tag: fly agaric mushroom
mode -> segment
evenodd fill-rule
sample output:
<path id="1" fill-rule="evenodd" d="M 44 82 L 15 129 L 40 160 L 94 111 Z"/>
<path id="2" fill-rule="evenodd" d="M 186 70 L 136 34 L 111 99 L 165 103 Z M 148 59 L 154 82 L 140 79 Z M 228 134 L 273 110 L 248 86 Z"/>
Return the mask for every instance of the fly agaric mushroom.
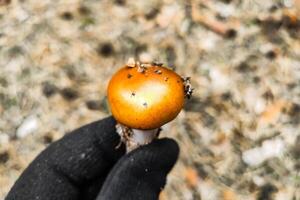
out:
<path id="1" fill-rule="evenodd" d="M 122 68 L 114 74 L 109 83 L 107 92 L 108 100 L 112 114 L 118 123 L 116 127 L 121 137 L 121 142 L 126 143 L 127 151 L 133 150 L 137 147 L 151 142 L 156 136 L 157 138 L 161 126 L 174 119 L 179 113 L 183 107 L 185 97 L 190 98 L 193 89 L 191 87 L 189 78 L 183 78 L 173 71 L 157 63 L 141 63 L 130 60 L 126 66 Z"/>

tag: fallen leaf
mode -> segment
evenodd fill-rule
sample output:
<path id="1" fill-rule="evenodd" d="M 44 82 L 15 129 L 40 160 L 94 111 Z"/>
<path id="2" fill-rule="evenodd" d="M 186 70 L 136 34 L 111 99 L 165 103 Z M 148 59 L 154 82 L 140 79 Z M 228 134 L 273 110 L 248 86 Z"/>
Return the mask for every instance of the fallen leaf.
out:
<path id="1" fill-rule="evenodd" d="M 263 124 L 268 124 L 275 123 L 278 119 L 281 113 L 283 108 L 288 105 L 287 104 L 286 101 L 282 100 L 278 100 L 273 103 L 269 105 L 268 105 L 261 115 L 259 121 Z"/>
<path id="2" fill-rule="evenodd" d="M 234 191 L 231 190 L 226 188 L 227 189 L 224 189 L 222 193 L 223 196 L 223 200 L 237 200 L 237 197 Z"/>
<path id="3" fill-rule="evenodd" d="M 196 187 L 199 181 L 198 173 L 197 172 L 194 168 L 188 167 L 185 172 L 185 176 L 186 182 L 187 182 L 189 186 L 194 187 Z"/>

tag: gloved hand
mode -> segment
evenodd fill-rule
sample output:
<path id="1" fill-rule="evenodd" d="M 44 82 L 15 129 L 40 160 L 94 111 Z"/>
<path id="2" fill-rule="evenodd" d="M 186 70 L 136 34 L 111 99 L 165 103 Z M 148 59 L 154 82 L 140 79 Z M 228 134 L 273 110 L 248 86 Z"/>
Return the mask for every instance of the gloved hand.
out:
<path id="1" fill-rule="evenodd" d="M 166 182 L 166 177 L 178 158 L 179 147 L 173 139 L 158 139 L 149 144 L 136 149 L 125 155 L 125 145 L 115 148 L 119 143 L 120 139 L 119 135 L 115 132 L 115 127 L 116 121 L 110 117 L 79 128 L 61 139 L 53 143 L 40 154 L 27 168 L 16 182 L 7 196 L 5 200 L 114 200 L 151 200 L 158 199 L 159 194 Z"/>

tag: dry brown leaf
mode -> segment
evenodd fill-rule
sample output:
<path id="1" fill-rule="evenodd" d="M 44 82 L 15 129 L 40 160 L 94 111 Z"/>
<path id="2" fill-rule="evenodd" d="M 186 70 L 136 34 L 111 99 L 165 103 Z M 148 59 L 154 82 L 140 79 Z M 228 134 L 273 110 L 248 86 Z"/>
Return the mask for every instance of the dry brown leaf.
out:
<path id="1" fill-rule="evenodd" d="M 214 141 L 214 144 L 219 145 L 226 141 L 227 137 L 226 139 L 226 134 L 222 132 L 218 133 Z"/>
<path id="2" fill-rule="evenodd" d="M 267 106 L 265 110 L 261 115 L 259 121 L 263 124 L 268 124 L 273 123 L 277 121 L 281 113 L 283 108 L 287 106 L 287 102 L 283 100 L 278 100 L 273 103 Z"/>
<path id="3" fill-rule="evenodd" d="M 286 9 L 285 11 L 284 9 L 284 13 L 283 11 L 285 17 L 288 17 L 290 25 L 296 25 L 298 21 L 298 15 L 300 11 L 300 10 L 291 9 Z M 298 5 L 300 6 L 300 4 Z M 300 9 L 300 7 L 298 8 Z"/>
<path id="4" fill-rule="evenodd" d="M 231 190 L 226 188 L 227 189 L 224 189 L 222 193 L 223 197 L 223 200 L 237 200 L 238 199 L 234 191 Z"/>
<path id="5" fill-rule="evenodd" d="M 295 7 L 298 13 L 299 15 L 300 13 L 300 0 L 294 0 Z"/>
<path id="6" fill-rule="evenodd" d="M 188 167 L 185 171 L 184 175 L 185 174 L 186 183 L 187 182 L 189 186 L 194 187 L 196 187 L 199 181 L 198 173 L 197 172 L 194 168 L 190 167 Z"/>

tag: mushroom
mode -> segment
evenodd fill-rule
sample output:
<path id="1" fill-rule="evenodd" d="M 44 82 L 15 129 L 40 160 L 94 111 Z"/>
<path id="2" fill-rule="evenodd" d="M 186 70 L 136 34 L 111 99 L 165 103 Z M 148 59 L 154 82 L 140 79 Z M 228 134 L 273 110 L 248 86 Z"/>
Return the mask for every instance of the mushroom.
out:
<path id="1" fill-rule="evenodd" d="M 125 143 L 127 147 L 127 151 L 131 151 L 141 145 L 149 143 L 158 136 L 161 126 L 173 120 L 179 113 L 183 107 L 185 97 L 189 98 L 193 90 L 190 85 L 189 78 L 183 78 L 173 71 L 157 63 L 141 63 L 137 62 L 133 64 L 131 59 L 130 63 L 115 73 L 109 82 L 107 91 L 108 101 L 112 114 L 117 121 L 118 122 L 116 128 L 121 137 L 121 142 Z"/>

